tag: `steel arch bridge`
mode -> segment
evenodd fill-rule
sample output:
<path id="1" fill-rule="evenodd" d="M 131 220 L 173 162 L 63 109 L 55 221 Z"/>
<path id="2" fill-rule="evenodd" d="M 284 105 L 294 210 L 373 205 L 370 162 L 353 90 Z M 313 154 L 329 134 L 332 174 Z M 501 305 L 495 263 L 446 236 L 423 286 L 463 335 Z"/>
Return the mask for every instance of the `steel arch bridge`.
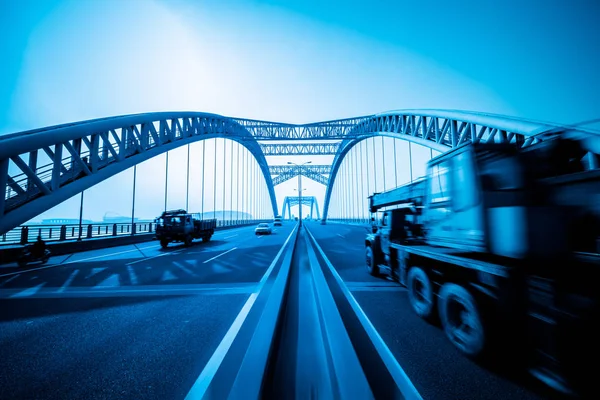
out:
<path id="1" fill-rule="evenodd" d="M 287 215 L 291 220 L 292 216 L 291 211 L 291 207 L 295 206 L 300 204 L 304 206 L 305 205 L 309 207 L 309 218 L 312 219 L 313 217 L 313 209 L 316 210 L 317 219 L 320 219 L 320 216 L 317 199 L 313 196 L 301 196 L 303 197 L 295 196 L 286 196 L 283 203 L 282 210 L 282 216 L 285 220 L 287 209 Z"/>
<path id="2" fill-rule="evenodd" d="M 274 185 L 301 174 L 327 186 L 322 215 L 326 221 L 332 191 L 340 165 L 350 150 L 361 141 L 378 136 L 385 136 L 408 141 L 442 152 L 468 142 L 496 142 L 527 146 L 559 134 L 580 136 L 585 138 L 590 154 L 590 161 L 596 169 L 600 146 L 597 133 L 556 124 L 514 118 L 508 116 L 453 110 L 401 110 L 366 116 L 299 125 L 228 117 L 200 112 L 164 112 L 117 116 L 54 126 L 0 136 L 0 187 L 5 193 L 0 198 L 0 235 L 12 229 L 67 199 L 126 169 L 165 152 L 203 139 L 224 138 L 240 143 L 254 156 L 267 185 L 273 215 L 278 214 Z M 270 167 L 265 157 L 273 155 L 334 155 L 332 166 Z M 37 165 L 41 155 L 46 155 L 50 161 L 48 165 Z"/>

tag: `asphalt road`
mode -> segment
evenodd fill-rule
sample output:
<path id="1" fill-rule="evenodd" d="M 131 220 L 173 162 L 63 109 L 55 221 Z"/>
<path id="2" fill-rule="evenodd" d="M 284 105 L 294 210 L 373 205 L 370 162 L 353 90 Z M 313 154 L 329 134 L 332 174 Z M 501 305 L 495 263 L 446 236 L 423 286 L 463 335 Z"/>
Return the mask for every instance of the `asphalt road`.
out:
<path id="1" fill-rule="evenodd" d="M 537 399 L 546 397 L 550 394 L 531 379 L 512 368 L 500 368 L 494 365 L 484 366 L 476 364 L 460 354 L 446 338 L 442 330 L 437 326 L 427 323 L 415 315 L 409 304 L 406 290 L 397 283 L 384 279 L 370 276 L 365 268 L 364 239 L 368 229 L 364 226 L 332 224 L 322 225 L 315 222 L 310 222 L 306 224 L 326 255 L 404 370 L 424 399 Z"/>
<path id="2" fill-rule="evenodd" d="M 289 222 L 275 229 L 274 235 L 255 237 L 252 226 L 217 232 L 210 243 L 197 243 L 188 248 L 173 243 L 165 251 L 154 242 L 54 257 L 45 266 L 32 265 L 24 269 L 11 264 L 0 266 L 0 399 L 13 399 L 116 398 L 173 399 L 184 398 L 196 380 L 248 297 L 252 293 L 291 231 L 294 225 Z M 409 306 L 406 291 L 396 283 L 368 275 L 364 265 L 364 226 L 331 224 L 323 226 L 313 222 L 305 222 L 317 241 L 412 382 L 425 399 L 537 399 L 548 395 L 532 381 L 516 373 L 476 364 L 461 355 L 447 340 L 439 327 L 426 323 L 415 315 Z"/>
<path id="3" fill-rule="evenodd" d="M 276 227 L 273 235 L 256 237 L 251 227 L 219 231 L 209 243 L 196 243 L 188 248 L 173 243 L 164 251 L 154 242 L 54 257 L 45 266 L 32 265 L 24 269 L 11 264 L 0 266 L 0 399 L 63 399 L 67 398 L 104 399 L 173 399 L 185 397 L 246 300 L 264 274 L 292 229 L 292 222 L 281 227 Z"/>

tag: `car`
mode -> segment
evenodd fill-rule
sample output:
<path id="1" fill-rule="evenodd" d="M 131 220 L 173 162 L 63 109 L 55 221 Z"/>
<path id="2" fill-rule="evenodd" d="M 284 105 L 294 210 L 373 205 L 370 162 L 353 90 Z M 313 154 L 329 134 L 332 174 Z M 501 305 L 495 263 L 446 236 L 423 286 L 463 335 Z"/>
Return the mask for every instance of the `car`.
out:
<path id="1" fill-rule="evenodd" d="M 273 223 L 274 226 L 282 226 L 282 221 L 279 219 L 275 219 Z"/>
<path id="2" fill-rule="evenodd" d="M 255 234 L 258 235 L 267 234 L 271 234 L 272 232 L 271 226 L 267 223 L 260 223 L 255 229 Z"/>

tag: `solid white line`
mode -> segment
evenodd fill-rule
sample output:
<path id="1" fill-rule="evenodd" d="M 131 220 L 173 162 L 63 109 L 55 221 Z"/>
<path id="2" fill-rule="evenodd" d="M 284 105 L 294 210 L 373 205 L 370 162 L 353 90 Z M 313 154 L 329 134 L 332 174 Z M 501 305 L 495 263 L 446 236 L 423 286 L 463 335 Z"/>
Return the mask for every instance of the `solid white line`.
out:
<path id="1" fill-rule="evenodd" d="M 124 265 L 130 266 L 128 265 L 130 265 L 145 261 L 152 259 L 170 254 L 172 253 L 164 253 L 155 256 L 144 258 L 141 259 L 136 261 L 130 262 Z"/>
<path id="2" fill-rule="evenodd" d="M 31 269 L 23 271 L 19 271 L 0 275 L 0 277 L 10 276 L 13 275 L 29 272 L 51 268 L 56 267 L 61 265 L 59 264 L 53 264 L 47 266 Z"/>
<path id="3" fill-rule="evenodd" d="M 190 390 L 185 399 L 199 399 L 203 398 L 208 388 L 238 333 L 250 310 L 283 252 L 294 233 L 296 229 L 293 229 L 269 267 L 258 284 L 255 292 L 251 294 L 234 321 L 222 340 L 202 371 L 200 375 Z"/>
<path id="4" fill-rule="evenodd" d="M 69 286 L 79 272 L 79 270 L 74 270 L 67 280 L 61 287 L 57 292 L 64 292 L 67 287 L 69 287 Z"/>
<path id="5" fill-rule="evenodd" d="M 17 273 L 16 275 L 8 279 L 0 284 L 0 287 L 7 283 L 8 283 L 17 278 L 20 276 L 20 273 Z"/>
<path id="6" fill-rule="evenodd" d="M 206 263 L 215 259 L 236 249 L 238 248 L 236 247 L 233 248 L 222 253 L 203 262 L 204 263 Z"/>
<path id="7" fill-rule="evenodd" d="M 258 235 L 257 238 L 259 239 L 263 237 L 263 235 Z"/>
<path id="8" fill-rule="evenodd" d="M 139 251 L 136 247 L 136 249 L 124 251 L 103 255 L 87 258 L 77 260 L 68 262 L 60 265 L 66 265 L 68 264 L 80 262 L 92 260 L 101 258 L 110 257 L 108 256 L 123 254 L 133 252 L 137 252 Z"/>
<path id="9" fill-rule="evenodd" d="M 129 265 L 127 265 L 127 268 L 132 285 L 137 285 L 138 283 L 137 277 L 135 275 L 133 268 Z"/>
<path id="10" fill-rule="evenodd" d="M 71 297 L 84 298 L 106 297 L 118 295 L 121 296 L 163 295 L 192 295 L 196 294 L 200 295 L 207 294 L 209 295 L 250 294 L 255 292 L 255 284 L 249 284 L 245 286 L 203 287 L 175 287 L 175 285 L 167 287 L 145 286 L 130 287 L 124 288 L 103 288 L 95 290 L 80 287 L 70 288 L 60 292 L 54 290 L 56 288 L 41 288 L 34 293 L 28 294 L 28 298 L 67 298 Z M 0 298 L 10 298 L 23 292 L 24 288 L 6 289 L 0 291 Z"/>
<path id="11" fill-rule="evenodd" d="M 222 238 L 225 239 L 226 239 L 238 236 L 238 234 L 236 234 L 234 235 L 229 236 Z"/>
<path id="12" fill-rule="evenodd" d="M 139 251 L 137 248 L 136 249 L 119 252 L 83 259 L 72 261 L 62 264 L 53 264 L 42 267 L 30 269 L 22 271 L 12 272 L 13 273 L 0 274 L 0 277 L 10 276 L 12 275 L 30 272 L 51 268 L 58 267 L 69 264 L 74 263 L 92 260 L 95 259 L 107 257 L 114 255 L 122 254 L 132 252 Z M 182 249 L 166 253 L 171 254 L 180 252 L 186 249 Z M 154 247 L 160 247 L 158 246 L 151 246 Z"/>
<path id="13" fill-rule="evenodd" d="M 152 245 L 154 246 L 143 247 L 143 248 L 141 247 L 138 249 L 143 250 L 152 248 L 156 248 L 161 246 L 159 245 Z"/>
<path id="14" fill-rule="evenodd" d="M 344 239 L 346 238 L 340 234 L 338 234 L 336 235 L 340 237 Z"/>

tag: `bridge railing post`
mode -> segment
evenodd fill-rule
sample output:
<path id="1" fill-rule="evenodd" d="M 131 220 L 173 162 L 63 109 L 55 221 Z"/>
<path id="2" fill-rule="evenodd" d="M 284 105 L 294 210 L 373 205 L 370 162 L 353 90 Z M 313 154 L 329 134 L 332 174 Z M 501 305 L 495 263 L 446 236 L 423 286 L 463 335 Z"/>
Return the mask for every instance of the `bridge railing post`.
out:
<path id="1" fill-rule="evenodd" d="M 28 239 L 29 229 L 27 226 L 23 226 L 21 230 L 21 234 L 20 243 L 22 245 L 24 245 L 28 243 Z"/>
<path id="2" fill-rule="evenodd" d="M 117 236 L 117 224 L 115 224 L 117 223 L 113 224 L 112 232 L 112 236 Z"/>
<path id="3" fill-rule="evenodd" d="M 137 224 L 135 222 L 133 223 L 132 224 L 131 235 L 135 235 L 136 233 L 137 228 Z"/>
<path id="4" fill-rule="evenodd" d="M 59 241 L 63 241 L 67 239 L 66 238 L 67 229 L 66 225 L 61 225 L 60 228 Z"/>

